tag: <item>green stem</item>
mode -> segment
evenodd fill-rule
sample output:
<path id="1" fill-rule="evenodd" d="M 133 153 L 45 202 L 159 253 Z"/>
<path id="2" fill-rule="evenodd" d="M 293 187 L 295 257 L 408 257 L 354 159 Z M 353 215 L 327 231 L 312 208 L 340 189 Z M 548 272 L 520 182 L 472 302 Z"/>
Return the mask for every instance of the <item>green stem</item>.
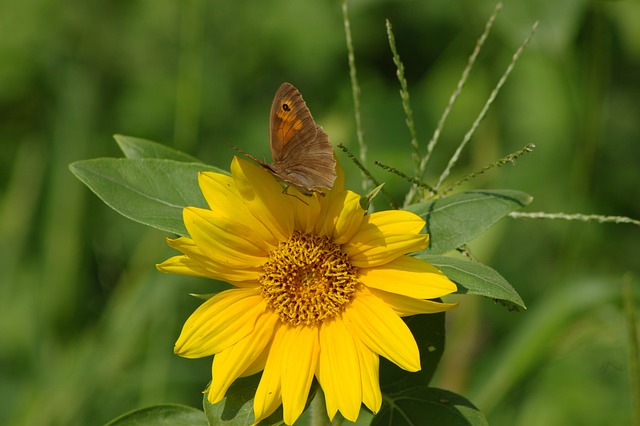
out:
<path id="1" fill-rule="evenodd" d="M 418 170 L 417 178 L 422 179 L 424 176 L 433 151 L 438 141 L 447 119 L 465 84 L 485 41 L 486 41 L 497 15 L 502 9 L 502 3 L 498 3 L 486 24 L 484 31 L 477 41 L 474 49 L 468 60 L 468 62 L 459 80 L 456 88 L 450 97 L 449 102 L 442 114 L 432 137 L 427 145 L 427 152 L 420 162 Z M 404 205 L 407 206 L 413 201 L 417 194 L 417 186 L 412 186 L 406 195 Z"/>
<path id="2" fill-rule="evenodd" d="M 544 219 L 575 220 L 585 222 L 610 223 L 615 223 L 617 224 L 626 223 L 640 226 L 640 220 L 635 219 L 623 216 L 616 216 L 596 215 L 555 213 L 539 212 L 512 212 L 508 215 L 513 218 Z"/>
<path id="3" fill-rule="evenodd" d="M 364 135 L 361 118 L 360 109 L 360 89 L 357 77 L 354 49 L 352 40 L 347 0 L 344 0 L 342 6 L 344 27 L 348 52 L 348 58 L 354 106 L 357 136 L 359 147 L 359 159 L 362 164 L 366 164 L 366 159 L 367 147 L 364 141 Z M 373 186 L 369 180 L 363 175 L 362 187 L 366 191 L 371 190 Z"/>
<path id="4" fill-rule="evenodd" d="M 400 93 L 402 104 L 406 119 L 405 121 L 411 137 L 412 157 L 414 161 L 414 174 L 417 175 L 420 171 L 420 161 L 421 163 L 419 148 L 415 128 L 413 114 L 410 104 L 410 98 L 407 81 L 405 77 L 403 64 L 398 53 L 392 28 L 390 21 L 387 18 L 386 24 L 388 39 L 392 53 L 394 63 L 397 69 L 396 75 L 397 75 L 401 88 Z"/>
<path id="5" fill-rule="evenodd" d="M 463 150 L 471 139 L 480 123 L 483 121 L 490 107 L 506 81 L 509 77 L 518 59 L 530 41 L 538 27 L 538 22 L 534 22 L 531 31 L 514 54 L 510 63 L 495 87 L 469 130 L 465 135 L 462 141 L 452 156 L 434 188 L 439 189 L 450 173 L 452 168 L 456 165 L 459 158 Z"/>

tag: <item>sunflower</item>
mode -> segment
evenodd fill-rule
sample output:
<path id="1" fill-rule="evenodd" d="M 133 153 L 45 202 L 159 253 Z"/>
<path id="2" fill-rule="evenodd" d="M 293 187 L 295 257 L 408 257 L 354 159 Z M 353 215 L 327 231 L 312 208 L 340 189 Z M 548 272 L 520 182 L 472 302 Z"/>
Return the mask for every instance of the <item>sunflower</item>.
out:
<path id="1" fill-rule="evenodd" d="M 182 253 L 158 265 L 159 271 L 206 277 L 227 282 L 234 287 L 218 293 L 199 306 L 187 320 L 175 345 L 175 353 L 188 359 L 213 355 L 212 380 L 206 392 L 210 403 L 220 402 L 235 379 L 263 371 L 254 399 L 255 423 L 272 414 L 282 403 L 284 422 L 292 425 L 304 409 L 314 376 L 324 391 L 327 413 L 332 419 L 339 410 L 347 420 L 356 421 L 362 403 L 376 414 L 382 401 L 378 375 L 380 354 L 407 371 L 420 371 L 419 351 L 415 339 L 401 317 L 416 314 L 441 312 L 456 306 L 431 300 L 456 291 L 456 286 L 435 267 L 406 254 L 426 248 L 428 235 L 420 233 L 426 223 L 414 213 L 396 210 L 368 214 L 360 207 L 360 196 L 344 188 L 344 177 L 340 169 L 334 187 L 323 196 L 317 194 L 307 197 L 290 187 L 287 194 L 267 171 L 235 156 L 231 165 L 231 176 L 210 172 L 199 173 L 199 185 L 210 209 L 187 207 L 182 214 L 189 236 L 168 240 L 168 244 Z"/>

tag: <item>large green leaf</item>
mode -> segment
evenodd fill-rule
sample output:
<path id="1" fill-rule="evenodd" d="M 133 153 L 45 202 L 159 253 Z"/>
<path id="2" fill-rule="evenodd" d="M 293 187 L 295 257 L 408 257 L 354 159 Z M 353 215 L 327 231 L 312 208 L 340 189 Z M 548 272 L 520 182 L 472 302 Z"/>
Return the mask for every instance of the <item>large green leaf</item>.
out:
<path id="1" fill-rule="evenodd" d="M 385 401 L 379 413 L 374 418 L 370 426 L 404 426 L 427 425 L 465 426 L 487 426 L 488 422 L 480 411 L 470 402 L 462 396 L 445 390 L 423 386 L 416 386 L 385 397 Z"/>
<path id="2" fill-rule="evenodd" d="M 426 220 L 426 230 L 430 237 L 429 246 L 426 251 L 430 254 L 442 254 L 454 250 L 474 238 L 511 212 L 527 205 L 532 201 L 532 197 L 525 193 L 513 190 L 484 190 L 458 193 L 453 195 L 433 200 L 429 200 L 408 206 L 407 210 L 417 214 Z"/>
<path id="3" fill-rule="evenodd" d="M 219 402 L 213 405 L 208 401 L 206 393 L 203 399 L 204 411 L 210 424 L 213 425 L 236 426 L 244 426 L 253 424 L 254 420 L 253 403 L 254 397 L 261 377 L 260 373 L 255 375 L 238 379 L 233 383 L 227 391 L 225 397 Z M 283 419 L 282 405 L 273 414 L 259 422 L 257 426 L 267 426 L 283 424 L 282 417 Z M 317 390 L 317 386 L 315 381 L 311 388 L 307 401 L 307 407 Z"/>
<path id="4" fill-rule="evenodd" d="M 209 424 L 205 415 L 202 411 L 191 407 L 175 404 L 165 404 L 136 410 L 125 414 L 110 422 L 106 426 L 208 426 Z"/>
<path id="5" fill-rule="evenodd" d="M 446 276 L 458 285 L 458 294 L 472 294 L 484 296 L 494 299 L 510 302 L 522 308 L 526 308 L 524 302 L 514 288 L 495 270 L 479 262 L 447 256 L 435 255 L 429 255 L 424 253 L 420 253 L 415 256 L 424 260 L 439 268 Z"/>
<path id="6" fill-rule="evenodd" d="M 440 313 L 416 315 L 404 318 L 418 345 L 420 356 L 421 370 L 417 372 L 408 372 L 381 357 L 380 372 L 381 389 L 385 393 L 395 392 L 414 385 L 427 385 L 431 380 L 444 350 L 445 342 L 445 312 Z"/>
<path id="7" fill-rule="evenodd" d="M 183 152 L 155 142 L 134 137 L 115 134 L 114 138 L 127 158 L 135 159 L 148 158 L 166 159 L 197 164 L 199 160 Z"/>
<path id="8" fill-rule="evenodd" d="M 125 159 L 101 158 L 76 162 L 70 165 L 70 170 L 108 205 L 126 217 L 149 226 L 183 236 L 187 235 L 182 218 L 182 209 L 187 206 L 206 207 L 206 203 L 200 191 L 197 180 L 199 171 L 225 172 L 212 166 L 198 163 L 188 163 L 163 159 Z"/>

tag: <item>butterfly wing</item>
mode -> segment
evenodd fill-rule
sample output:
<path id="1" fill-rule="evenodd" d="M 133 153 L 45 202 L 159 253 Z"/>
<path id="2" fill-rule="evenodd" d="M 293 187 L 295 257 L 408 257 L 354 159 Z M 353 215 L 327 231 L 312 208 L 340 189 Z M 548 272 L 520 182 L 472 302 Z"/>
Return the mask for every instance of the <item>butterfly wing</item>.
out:
<path id="1" fill-rule="evenodd" d="M 274 99 L 271 110 L 270 131 L 270 145 L 274 162 L 270 166 L 285 183 L 292 185 L 308 194 L 311 190 L 330 189 L 336 177 L 333 149 L 326 134 L 320 126 L 316 125 L 307 106 L 298 90 L 289 83 L 284 83 L 279 88 Z"/>
<path id="2" fill-rule="evenodd" d="M 331 189 L 337 176 L 335 171 L 336 161 L 334 157 L 332 148 L 327 135 L 320 126 L 316 125 L 316 138 L 305 146 L 304 151 L 304 156 L 295 161 L 291 160 L 287 162 L 275 162 L 270 165 L 279 177 L 286 183 L 295 187 L 303 193 L 309 195 L 312 191 L 321 192 Z"/>
<path id="3" fill-rule="evenodd" d="M 270 119 L 270 146 L 272 155 L 274 162 L 286 162 L 289 157 L 301 154 L 300 150 L 305 144 L 314 140 L 316 136 L 316 132 L 315 123 L 301 95 L 295 87 L 288 83 L 283 83 L 279 88 L 275 95 L 271 110 Z"/>

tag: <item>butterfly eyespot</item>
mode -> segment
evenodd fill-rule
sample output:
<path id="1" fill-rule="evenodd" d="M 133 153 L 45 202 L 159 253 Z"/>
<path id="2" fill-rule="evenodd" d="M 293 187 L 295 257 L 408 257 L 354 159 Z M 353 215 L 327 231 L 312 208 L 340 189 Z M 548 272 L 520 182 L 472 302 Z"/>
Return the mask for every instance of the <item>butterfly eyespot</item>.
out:
<path id="1" fill-rule="evenodd" d="M 333 157 L 333 148 L 327 135 L 315 122 L 299 91 L 289 83 L 283 83 L 278 89 L 271 105 L 269 126 L 270 132 L 270 148 L 274 163 L 266 164 L 256 159 L 249 157 L 277 178 L 276 179 L 288 187 L 292 186 L 306 196 L 311 196 L 315 193 L 322 195 L 333 187 L 336 177 L 335 167 L 337 163 Z"/>

